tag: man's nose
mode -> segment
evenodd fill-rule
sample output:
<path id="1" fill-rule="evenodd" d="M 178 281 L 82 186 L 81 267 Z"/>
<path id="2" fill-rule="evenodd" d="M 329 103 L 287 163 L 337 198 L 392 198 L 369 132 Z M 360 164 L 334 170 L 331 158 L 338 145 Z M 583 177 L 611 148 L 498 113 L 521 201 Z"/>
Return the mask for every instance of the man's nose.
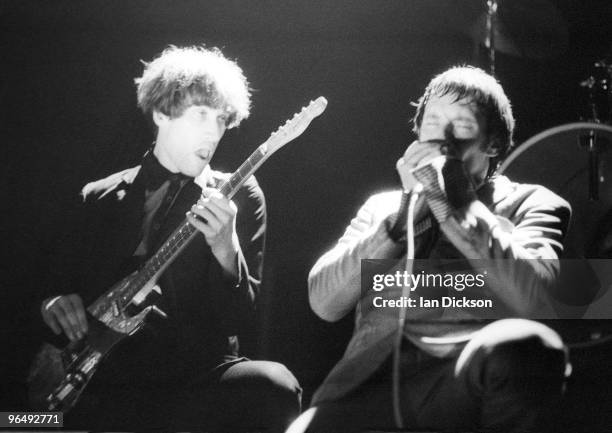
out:
<path id="1" fill-rule="evenodd" d="M 445 140 L 450 143 L 454 142 L 455 138 L 454 131 L 454 126 L 453 122 L 449 119 L 445 123 L 443 130 L 443 135 Z"/>

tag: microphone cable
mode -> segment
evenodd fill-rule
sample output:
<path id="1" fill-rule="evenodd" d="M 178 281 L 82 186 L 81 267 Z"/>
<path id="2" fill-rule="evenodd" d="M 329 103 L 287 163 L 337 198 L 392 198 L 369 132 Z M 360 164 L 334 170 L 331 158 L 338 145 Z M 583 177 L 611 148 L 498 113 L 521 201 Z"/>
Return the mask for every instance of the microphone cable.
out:
<path id="1" fill-rule="evenodd" d="M 403 304 L 399 312 L 397 333 L 394 343 L 392 366 L 392 396 L 394 419 L 397 428 L 405 428 L 401 411 L 400 398 L 400 366 L 401 348 L 404 328 L 407 312 L 407 306 Z M 423 188 L 422 183 L 417 183 L 413 188 L 411 193 L 406 216 L 406 227 L 407 233 L 406 238 L 407 246 L 405 271 L 407 275 L 413 272 L 413 262 L 415 254 L 414 233 L 414 216 L 416 205 Z M 402 288 L 401 300 L 408 299 L 411 292 L 409 285 L 404 285 Z"/>

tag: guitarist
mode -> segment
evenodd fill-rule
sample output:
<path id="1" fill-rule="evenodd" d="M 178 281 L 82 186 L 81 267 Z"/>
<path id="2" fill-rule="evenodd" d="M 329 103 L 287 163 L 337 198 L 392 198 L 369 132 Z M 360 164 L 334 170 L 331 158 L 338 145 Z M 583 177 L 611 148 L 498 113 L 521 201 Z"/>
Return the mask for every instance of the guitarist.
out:
<path id="1" fill-rule="evenodd" d="M 88 184 L 82 189 L 83 205 L 70 229 L 59 244 L 40 311 L 45 324 L 55 333 L 75 342 L 88 334 L 86 307 L 114 283 L 134 270 L 133 264 L 148 259 L 186 217 L 200 233 L 163 273 L 156 287 L 147 294 L 140 294 L 141 307 L 153 302 L 168 317 L 125 341 L 104 361 L 74 409 L 67 414 L 66 422 L 73 426 L 98 429 L 163 429 L 192 428 L 235 431 L 248 428 L 281 430 L 299 413 L 301 391 L 295 377 L 283 365 L 267 361 L 251 361 L 239 356 L 237 334 L 252 327 L 254 304 L 261 280 L 266 220 L 264 194 L 252 176 L 230 201 L 215 188 L 229 176 L 209 168 L 213 155 L 226 130 L 238 126 L 250 113 L 250 89 L 240 67 L 216 49 L 170 46 L 144 67 L 144 74 L 136 79 L 138 106 L 152 119 L 156 129 L 156 141 L 140 165 Z"/>

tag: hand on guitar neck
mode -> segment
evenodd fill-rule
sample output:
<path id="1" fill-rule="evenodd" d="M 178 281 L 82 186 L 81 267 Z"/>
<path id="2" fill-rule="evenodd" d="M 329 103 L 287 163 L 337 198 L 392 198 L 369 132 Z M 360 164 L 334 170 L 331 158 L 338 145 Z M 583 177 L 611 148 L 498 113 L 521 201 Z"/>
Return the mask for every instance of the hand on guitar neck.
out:
<path id="1" fill-rule="evenodd" d="M 225 272 L 234 277 L 238 277 L 238 268 L 237 255 L 240 247 L 236 230 L 236 223 L 237 207 L 233 202 L 221 194 L 218 190 L 204 187 L 202 196 L 186 215 L 189 223 L 202 233 L 213 254 Z"/>
<path id="2" fill-rule="evenodd" d="M 41 305 L 41 313 L 44 321 L 57 336 L 63 332 L 70 341 L 75 341 L 81 339 L 88 331 L 88 325 L 84 306 L 81 297 L 77 294 L 71 294 L 46 298 Z"/>

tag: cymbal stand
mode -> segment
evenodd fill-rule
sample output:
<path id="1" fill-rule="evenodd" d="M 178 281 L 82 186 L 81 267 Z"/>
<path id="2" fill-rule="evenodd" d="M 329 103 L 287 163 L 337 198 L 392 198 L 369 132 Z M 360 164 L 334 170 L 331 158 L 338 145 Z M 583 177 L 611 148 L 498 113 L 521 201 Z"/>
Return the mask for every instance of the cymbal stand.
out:
<path id="1" fill-rule="evenodd" d="M 497 16 L 498 0 L 487 0 L 486 29 L 485 43 L 484 43 L 488 53 L 489 71 L 492 76 L 495 76 L 495 31 L 497 23 Z"/>

